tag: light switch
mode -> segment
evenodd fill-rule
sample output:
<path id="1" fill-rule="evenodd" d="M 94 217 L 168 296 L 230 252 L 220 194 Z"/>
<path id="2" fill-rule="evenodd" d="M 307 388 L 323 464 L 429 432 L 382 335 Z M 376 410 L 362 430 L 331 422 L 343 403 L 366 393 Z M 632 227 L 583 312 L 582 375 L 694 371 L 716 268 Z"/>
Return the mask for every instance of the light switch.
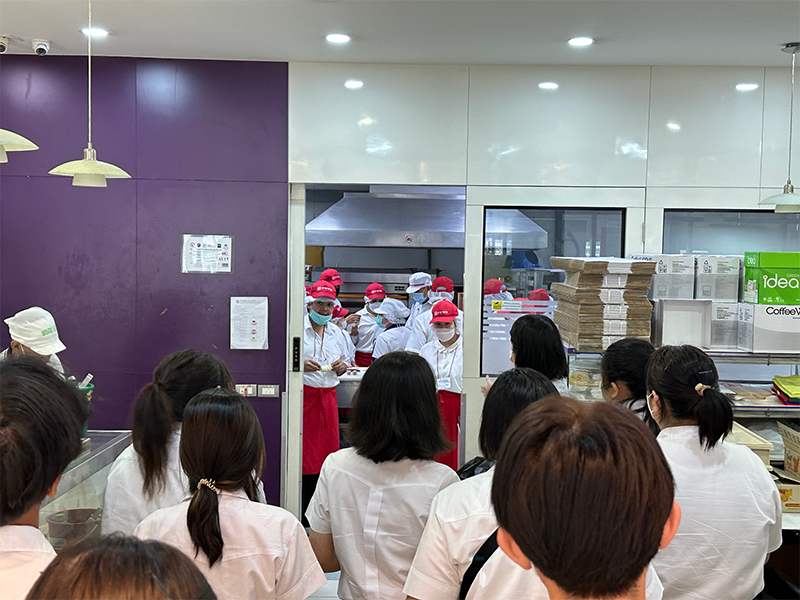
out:
<path id="1" fill-rule="evenodd" d="M 235 384 L 236 392 L 246 397 L 255 397 L 257 394 L 257 384 Z"/>
<path id="2" fill-rule="evenodd" d="M 258 397 L 279 397 L 279 385 L 258 385 Z"/>

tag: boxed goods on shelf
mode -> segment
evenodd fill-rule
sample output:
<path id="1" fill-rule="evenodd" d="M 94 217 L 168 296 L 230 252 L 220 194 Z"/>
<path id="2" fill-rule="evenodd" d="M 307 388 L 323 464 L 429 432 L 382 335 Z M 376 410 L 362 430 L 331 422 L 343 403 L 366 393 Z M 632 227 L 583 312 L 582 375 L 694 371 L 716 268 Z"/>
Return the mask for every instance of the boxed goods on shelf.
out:
<path id="1" fill-rule="evenodd" d="M 695 259 L 695 298 L 735 302 L 739 301 L 740 277 L 742 257 L 736 256 L 697 255 Z"/>
<path id="2" fill-rule="evenodd" d="M 601 385 L 600 362 L 600 357 L 582 357 L 570 360 L 569 371 L 569 390 L 570 396 L 584 400 L 603 400 Z"/>
<path id="3" fill-rule="evenodd" d="M 731 433 L 726 436 L 725 441 L 746 446 L 752 450 L 762 461 L 767 467 L 770 462 L 770 452 L 773 448 L 773 444 L 734 421 Z"/>
<path id="4" fill-rule="evenodd" d="M 738 309 L 738 349 L 753 352 L 800 352 L 800 306 L 782 306 L 759 304 L 740 303 Z"/>
<path id="5" fill-rule="evenodd" d="M 654 314 L 653 341 L 655 346 L 688 344 L 700 347 L 703 343 L 704 333 L 707 329 L 708 317 L 708 307 L 712 302 L 708 300 L 696 300 L 660 299 L 655 302 Z"/>
<path id="6" fill-rule="evenodd" d="M 656 265 L 648 297 L 652 300 L 663 299 L 694 299 L 695 269 L 695 260 L 693 255 L 637 254 L 632 255 L 632 259 L 652 262 Z"/>
<path id="7" fill-rule="evenodd" d="M 800 252 L 745 252 L 745 267 L 743 301 L 753 304 L 794 305 L 800 305 Z"/>
<path id="8" fill-rule="evenodd" d="M 781 469 L 775 468 L 774 473 L 777 479 L 775 482 L 779 492 L 782 506 L 782 512 L 791 513 L 800 513 L 800 477 L 795 476 Z"/>
<path id="9" fill-rule="evenodd" d="M 790 474 L 794 476 L 800 476 L 800 431 L 797 427 L 790 424 L 779 421 L 778 426 L 784 445 L 784 469 Z"/>
<path id="10" fill-rule="evenodd" d="M 714 350 L 729 349 L 737 349 L 738 345 L 738 302 L 719 302 L 713 301 L 706 304 L 706 322 L 704 326 L 701 347 Z"/>

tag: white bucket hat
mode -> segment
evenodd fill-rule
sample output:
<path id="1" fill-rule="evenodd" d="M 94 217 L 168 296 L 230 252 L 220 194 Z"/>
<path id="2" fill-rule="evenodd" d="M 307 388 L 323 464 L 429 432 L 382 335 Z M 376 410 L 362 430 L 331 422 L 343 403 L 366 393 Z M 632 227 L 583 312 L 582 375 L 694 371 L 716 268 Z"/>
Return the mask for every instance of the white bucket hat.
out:
<path id="1" fill-rule="evenodd" d="M 409 308 L 404 305 L 401 301 L 391 298 L 386 298 L 381 304 L 381 306 L 375 310 L 376 313 L 385 317 L 391 323 L 397 325 L 404 323 L 410 312 Z"/>
<path id="2" fill-rule="evenodd" d="M 12 317 L 3 320 L 8 326 L 11 339 L 29 348 L 38 354 L 45 356 L 55 354 L 66 349 L 66 347 L 59 338 L 55 320 L 49 312 L 40 307 L 32 307 L 19 312 Z"/>
<path id="3" fill-rule="evenodd" d="M 405 292 L 410 294 L 417 292 L 425 287 L 430 287 L 432 284 L 432 279 L 430 274 L 422 272 L 417 272 L 409 276 L 409 286 Z"/>

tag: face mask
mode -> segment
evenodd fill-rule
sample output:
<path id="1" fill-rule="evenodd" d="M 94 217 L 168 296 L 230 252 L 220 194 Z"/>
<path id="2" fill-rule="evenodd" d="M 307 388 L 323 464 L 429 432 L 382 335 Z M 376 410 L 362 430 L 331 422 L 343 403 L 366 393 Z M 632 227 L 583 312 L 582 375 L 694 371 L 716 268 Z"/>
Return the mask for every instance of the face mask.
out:
<path id="1" fill-rule="evenodd" d="M 415 303 L 421 303 L 425 301 L 425 299 L 424 295 L 420 292 L 414 292 L 416 293 L 412 293 L 412 297 Z"/>
<path id="2" fill-rule="evenodd" d="M 654 420 L 656 420 L 654 415 L 654 411 L 652 407 L 651 408 L 650 400 L 652 393 L 646 396 L 646 404 L 651 417 Z"/>
<path id="3" fill-rule="evenodd" d="M 429 295 L 429 300 L 433 303 L 437 302 L 441 300 L 445 300 L 452 301 L 454 296 L 453 292 L 431 292 Z"/>
<path id="4" fill-rule="evenodd" d="M 434 328 L 434 331 L 436 335 L 440 342 L 444 343 L 451 340 L 456 334 L 455 328 L 449 329 Z"/>
<path id="5" fill-rule="evenodd" d="M 509 359 L 511 363 L 511 364 L 515 364 L 515 356 L 513 350 L 510 352 Z"/>
<path id="6" fill-rule="evenodd" d="M 382 301 L 371 301 L 368 305 L 370 309 L 374 312 L 382 305 Z"/>
<path id="7" fill-rule="evenodd" d="M 382 319 L 384 318 L 380 315 L 376 317 L 376 324 L 377 324 L 379 328 L 384 329 L 387 327 L 387 323 Z"/>
<path id="8" fill-rule="evenodd" d="M 309 313 L 310 319 L 315 323 L 319 325 L 326 325 L 331 319 L 331 315 L 324 316 L 312 310 Z"/>

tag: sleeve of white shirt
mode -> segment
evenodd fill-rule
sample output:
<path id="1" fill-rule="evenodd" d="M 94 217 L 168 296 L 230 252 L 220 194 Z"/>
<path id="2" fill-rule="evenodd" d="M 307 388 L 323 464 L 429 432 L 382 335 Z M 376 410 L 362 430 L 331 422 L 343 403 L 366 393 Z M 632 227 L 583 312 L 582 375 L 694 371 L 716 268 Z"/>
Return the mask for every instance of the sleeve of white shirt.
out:
<path id="1" fill-rule="evenodd" d="M 385 339 L 381 333 L 376 339 L 372 355 L 373 359 L 376 359 L 388 353 L 389 347 Z"/>
<path id="2" fill-rule="evenodd" d="M 323 463 L 318 481 L 313 495 L 306 512 L 306 517 L 312 530 L 321 534 L 329 534 L 332 532 L 330 520 L 329 500 L 327 487 L 328 487 L 327 477 L 328 473 L 326 467 L 327 459 Z"/>
<path id="3" fill-rule="evenodd" d="M 775 551 L 781 546 L 782 540 L 782 505 L 780 495 L 776 485 L 773 482 L 772 487 L 772 497 L 775 508 L 776 519 L 769 529 L 769 535 L 767 551 L 771 553 Z"/>
<path id="4" fill-rule="evenodd" d="M 326 578 L 317 560 L 304 529 L 298 520 L 294 529 L 284 541 L 285 552 L 281 568 L 276 571 L 277 579 L 275 591 L 275 600 L 303 600 L 325 585 Z"/>
<path id="5" fill-rule="evenodd" d="M 427 333 L 424 321 L 424 316 L 420 315 L 415 321 L 411 329 L 406 346 L 405 351 L 412 352 L 419 354 L 421 348 L 427 341 Z"/>
<path id="6" fill-rule="evenodd" d="M 461 576 L 452 561 L 451 556 L 441 524 L 436 513 L 438 499 L 434 498 L 429 516 L 413 561 L 409 570 L 403 593 L 409 596 L 423 600 L 454 600 L 458 598 L 461 582 Z"/>

